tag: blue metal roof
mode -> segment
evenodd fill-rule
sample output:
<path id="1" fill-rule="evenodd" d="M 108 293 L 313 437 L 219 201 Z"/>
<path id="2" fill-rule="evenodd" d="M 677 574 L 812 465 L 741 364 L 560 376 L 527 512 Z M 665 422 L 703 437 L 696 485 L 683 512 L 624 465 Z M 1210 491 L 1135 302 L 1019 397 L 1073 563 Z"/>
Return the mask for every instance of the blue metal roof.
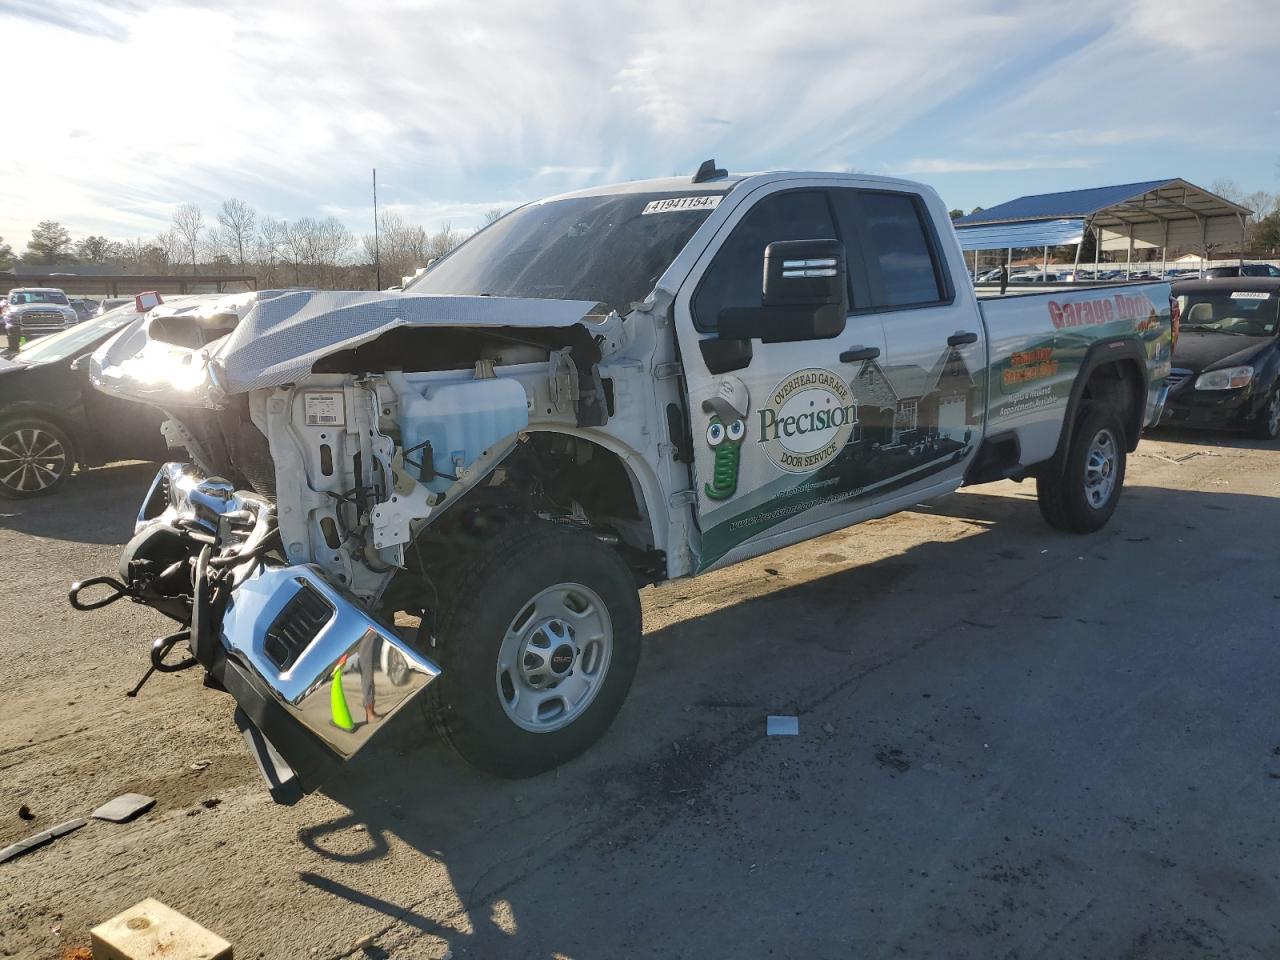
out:
<path id="1" fill-rule="evenodd" d="M 1030 220 L 1087 217 L 1114 205 L 1139 198 L 1145 194 L 1170 184 L 1182 182 L 1176 179 L 1167 179 L 1076 190 L 1048 194 L 1024 196 L 958 219 L 954 222 L 957 227 L 1012 220 Z"/>

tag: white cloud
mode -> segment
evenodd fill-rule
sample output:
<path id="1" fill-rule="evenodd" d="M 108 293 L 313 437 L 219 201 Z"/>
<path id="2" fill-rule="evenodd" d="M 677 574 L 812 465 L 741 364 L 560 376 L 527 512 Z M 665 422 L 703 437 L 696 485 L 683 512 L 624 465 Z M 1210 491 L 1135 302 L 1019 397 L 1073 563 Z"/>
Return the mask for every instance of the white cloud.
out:
<path id="1" fill-rule="evenodd" d="M 885 158 L 911 157 L 900 172 L 974 174 L 1103 166 L 1098 152 L 1185 135 L 1181 109 L 1154 116 L 1150 96 L 1177 95 L 1190 108 L 1206 82 L 1259 85 L 1274 59 L 1263 48 L 1275 31 L 1240 29 L 1246 23 L 1275 23 L 1270 0 L 1215 9 L 1212 0 L 1139 0 L 1126 4 L 1079 1 L 1064 24 L 1063 10 L 981 0 L 943 4 L 921 0 L 798 0 L 782 5 L 755 0 L 619 0 L 598 4 L 512 0 L 394 0 L 371 7 L 360 0 L 100 0 L 0 0 L 6 76 L 41 78 L 9 97 L 0 160 L 0 233 L 19 247 L 36 220 L 58 218 L 74 230 L 122 236 L 161 230 L 176 204 L 195 200 L 211 212 L 225 196 L 242 196 L 265 214 L 288 217 L 335 211 L 358 231 L 368 219 L 369 169 L 379 167 L 380 200 L 414 215 L 468 227 L 482 211 L 597 182 L 691 171 L 708 155 L 733 168 L 885 169 Z M 1000 73 L 1019 56 L 1016 78 Z"/>
<path id="2" fill-rule="evenodd" d="M 1001 160 L 997 159 L 969 161 L 937 158 L 909 160 L 895 168 L 895 173 L 912 175 L 987 172 L 1068 169 L 1086 169 L 1096 165 L 1092 160 L 1056 158 L 1057 159 Z"/>

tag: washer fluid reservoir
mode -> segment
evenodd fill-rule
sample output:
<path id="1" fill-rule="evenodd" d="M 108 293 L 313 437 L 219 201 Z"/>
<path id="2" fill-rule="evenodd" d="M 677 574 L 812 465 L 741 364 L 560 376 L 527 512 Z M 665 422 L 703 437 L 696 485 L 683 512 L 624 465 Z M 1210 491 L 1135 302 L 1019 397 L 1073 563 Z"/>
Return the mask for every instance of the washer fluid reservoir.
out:
<path id="1" fill-rule="evenodd" d="M 429 440 L 436 477 L 424 484 L 436 492 L 445 491 L 452 483 L 448 476 L 457 476 L 493 445 L 528 427 L 528 406 L 524 389 L 516 379 L 496 377 L 459 381 L 441 380 L 438 373 L 387 373 L 387 381 L 399 396 L 397 423 L 401 431 L 402 448 L 408 451 Z M 429 451 L 422 447 L 406 455 L 407 460 L 420 463 Z M 406 470 L 416 478 L 418 470 L 407 462 Z"/>

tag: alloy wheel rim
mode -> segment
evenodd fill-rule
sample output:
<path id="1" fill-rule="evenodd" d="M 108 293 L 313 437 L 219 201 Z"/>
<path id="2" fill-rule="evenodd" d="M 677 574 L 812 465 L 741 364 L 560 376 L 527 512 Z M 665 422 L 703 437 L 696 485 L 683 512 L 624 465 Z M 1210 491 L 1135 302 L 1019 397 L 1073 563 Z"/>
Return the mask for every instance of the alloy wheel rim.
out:
<path id="1" fill-rule="evenodd" d="M 1270 435 L 1274 437 L 1280 432 L 1280 390 L 1273 392 L 1268 404 L 1267 411 L 1267 421 Z"/>
<path id="2" fill-rule="evenodd" d="M 578 718 L 593 702 L 606 679 L 613 651 L 613 629 L 608 610 L 598 594 L 582 584 L 560 583 L 540 591 L 513 617 L 500 646 L 495 678 L 499 700 L 511 722 L 530 732 L 547 733 L 562 729 Z"/>
<path id="3" fill-rule="evenodd" d="M 65 474 L 68 461 L 67 450 L 56 436 L 40 427 L 25 427 L 12 430 L 0 438 L 0 484 L 13 491 L 21 493 L 37 493 L 51 487 Z"/>
<path id="4" fill-rule="evenodd" d="M 1115 487 L 1119 459 L 1115 437 L 1109 429 L 1102 429 L 1095 436 L 1086 455 L 1085 472 L 1085 498 L 1093 509 L 1100 509 L 1108 502 Z"/>

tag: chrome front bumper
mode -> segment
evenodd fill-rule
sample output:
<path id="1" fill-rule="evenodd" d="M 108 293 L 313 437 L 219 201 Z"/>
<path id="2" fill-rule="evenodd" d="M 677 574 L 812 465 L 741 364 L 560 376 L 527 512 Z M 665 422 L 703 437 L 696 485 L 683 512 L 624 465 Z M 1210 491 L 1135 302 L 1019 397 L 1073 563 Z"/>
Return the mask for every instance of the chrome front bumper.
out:
<path id="1" fill-rule="evenodd" d="M 274 565 L 269 547 L 275 532 L 274 505 L 257 495 L 237 490 L 223 479 L 202 479 L 191 465 L 171 463 L 162 467 L 145 498 L 135 526 L 138 534 L 161 525 L 179 530 L 208 551 L 192 560 L 193 584 L 190 642 L 194 658 L 238 701 L 238 721 L 277 799 L 278 782 L 304 767 L 304 790 L 314 789 L 322 753 L 339 762 L 350 759 L 406 704 L 441 672 L 434 663 L 410 647 L 392 627 L 374 618 L 353 595 L 329 581 L 319 567 L 307 564 Z M 222 602 L 211 599 L 221 591 Z"/>
<path id="2" fill-rule="evenodd" d="M 221 623 L 220 640 L 229 655 L 238 659 L 265 686 L 286 711 L 345 760 L 357 752 L 382 724 L 440 674 L 440 668 L 405 644 L 394 631 L 376 621 L 324 578 L 318 568 L 306 564 L 283 567 L 263 567 L 235 588 Z"/>

